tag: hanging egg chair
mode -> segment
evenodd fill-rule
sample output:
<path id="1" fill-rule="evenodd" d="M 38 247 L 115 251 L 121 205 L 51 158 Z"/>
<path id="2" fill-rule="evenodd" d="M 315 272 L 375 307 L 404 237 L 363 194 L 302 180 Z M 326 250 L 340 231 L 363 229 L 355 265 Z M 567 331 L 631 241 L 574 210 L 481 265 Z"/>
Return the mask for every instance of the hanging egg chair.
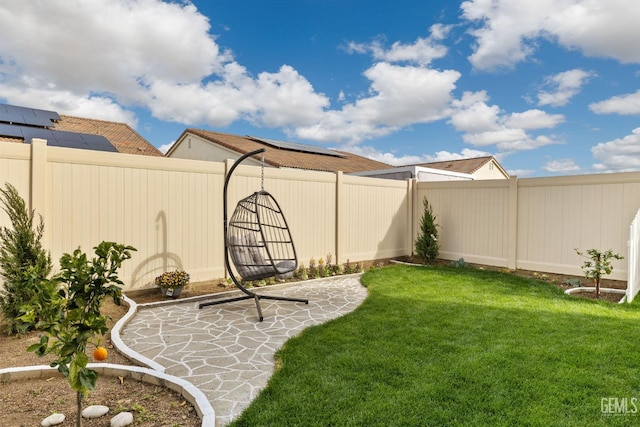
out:
<path id="1" fill-rule="evenodd" d="M 264 189 L 264 177 L 262 181 L 262 189 L 239 201 L 231 218 L 227 222 L 227 190 L 230 178 L 236 167 L 244 160 L 253 155 L 264 153 L 265 149 L 260 149 L 241 156 L 230 169 L 225 179 L 223 195 L 225 254 L 225 265 L 232 282 L 246 295 L 227 299 L 210 301 L 199 304 L 199 308 L 253 298 L 255 302 L 260 321 L 264 320 L 259 300 L 264 299 L 309 303 L 307 299 L 258 294 L 247 289 L 242 283 L 274 277 L 284 279 L 291 277 L 298 264 L 294 245 L 288 225 L 279 205 L 273 196 Z M 262 157 L 262 167 L 264 173 L 264 157 Z M 240 276 L 241 280 L 236 277 L 234 270 Z"/>
<path id="2" fill-rule="evenodd" d="M 228 248 L 233 262 L 239 275 L 246 281 L 253 281 L 273 277 L 284 279 L 291 277 L 297 266 L 296 252 L 286 220 L 279 205 L 270 193 L 263 190 L 255 193 L 239 201 L 228 225 L 227 234 Z"/>

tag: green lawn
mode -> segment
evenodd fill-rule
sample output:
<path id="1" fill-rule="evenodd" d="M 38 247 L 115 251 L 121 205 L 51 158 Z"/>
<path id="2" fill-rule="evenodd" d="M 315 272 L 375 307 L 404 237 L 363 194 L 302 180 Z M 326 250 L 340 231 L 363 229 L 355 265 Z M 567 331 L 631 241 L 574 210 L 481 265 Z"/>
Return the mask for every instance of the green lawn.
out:
<path id="1" fill-rule="evenodd" d="M 268 386 L 233 425 L 240 426 L 441 426 L 448 425 L 541 426 L 640 425 L 640 377 L 640 310 L 637 305 L 618 305 L 569 297 L 548 283 L 501 273 L 462 268 L 393 266 L 368 272 L 361 279 L 369 291 L 369 297 L 356 311 L 344 317 L 307 330 L 287 343 L 276 355 L 279 367 Z M 627 414 L 602 415 L 603 398 L 609 410 L 628 401 Z"/>

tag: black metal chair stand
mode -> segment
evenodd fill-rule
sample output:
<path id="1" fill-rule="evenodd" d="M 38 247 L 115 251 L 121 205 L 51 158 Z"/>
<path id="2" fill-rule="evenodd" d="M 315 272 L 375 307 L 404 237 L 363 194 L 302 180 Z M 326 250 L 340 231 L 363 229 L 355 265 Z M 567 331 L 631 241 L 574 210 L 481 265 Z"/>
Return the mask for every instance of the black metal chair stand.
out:
<path id="1" fill-rule="evenodd" d="M 238 297 L 209 301 L 199 304 L 199 308 L 250 299 L 254 299 L 261 323 L 264 319 L 260 303 L 261 299 L 308 303 L 308 299 L 294 298 L 279 296 L 263 295 L 250 291 L 242 283 L 271 277 L 286 278 L 292 276 L 298 265 L 296 252 L 286 220 L 276 200 L 264 188 L 264 177 L 262 181 L 262 190 L 254 193 L 238 202 L 230 221 L 227 217 L 227 189 L 232 174 L 237 166 L 248 157 L 265 152 L 264 148 L 243 155 L 233 164 L 225 178 L 223 195 L 225 254 L 225 266 L 233 283 L 245 294 Z M 231 267 L 230 256 L 238 274 L 243 280 L 238 280 Z M 262 166 L 264 169 L 264 158 Z"/>

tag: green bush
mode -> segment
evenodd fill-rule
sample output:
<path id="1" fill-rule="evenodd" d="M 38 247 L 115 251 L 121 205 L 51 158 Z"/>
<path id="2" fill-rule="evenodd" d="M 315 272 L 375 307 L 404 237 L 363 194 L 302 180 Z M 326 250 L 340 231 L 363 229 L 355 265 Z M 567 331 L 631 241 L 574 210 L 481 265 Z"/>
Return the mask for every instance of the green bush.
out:
<path id="1" fill-rule="evenodd" d="M 34 227 L 34 211 L 28 211 L 25 202 L 11 184 L 6 183 L 4 189 L 0 189 L 0 201 L 11 223 L 11 228 L 0 227 L 0 276 L 5 286 L 0 288 L 0 309 L 5 320 L 7 334 L 24 333 L 37 327 L 40 322 L 50 320 L 42 318 L 46 315 L 47 310 L 38 310 L 38 315 L 33 318 L 33 322 L 26 322 L 19 319 L 26 309 L 40 301 L 50 300 L 56 292 L 56 284 L 47 280 L 52 268 L 50 254 L 42 247 L 41 240 L 44 230 L 44 225 L 41 216 L 38 225 Z"/>
<path id="2" fill-rule="evenodd" d="M 439 226 L 435 222 L 436 218 L 429 203 L 425 197 L 423 200 L 424 211 L 420 221 L 420 231 L 415 243 L 416 254 L 424 263 L 431 263 L 438 257 L 439 253 L 438 232 L 437 227 Z"/>

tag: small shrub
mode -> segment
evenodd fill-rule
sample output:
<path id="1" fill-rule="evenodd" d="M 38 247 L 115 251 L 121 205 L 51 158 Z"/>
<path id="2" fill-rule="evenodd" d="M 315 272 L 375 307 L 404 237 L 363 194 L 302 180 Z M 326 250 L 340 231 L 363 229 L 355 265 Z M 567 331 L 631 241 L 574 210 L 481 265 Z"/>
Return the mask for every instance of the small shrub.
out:
<path id="1" fill-rule="evenodd" d="M 326 276 L 333 276 L 336 274 L 335 269 L 336 265 L 332 265 L 333 259 L 332 254 L 328 253 L 326 257 Z"/>
<path id="2" fill-rule="evenodd" d="M 304 264 L 301 264 L 295 274 L 295 277 L 298 279 L 303 280 L 307 280 L 309 277 L 308 270 L 305 266 Z"/>
<path id="3" fill-rule="evenodd" d="M 41 241 L 44 230 L 44 225 L 41 216 L 37 226 L 34 227 L 35 212 L 27 210 L 25 202 L 12 185 L 6 183 L 4 189 L 0 189 L 0 200 L 13 228 L 0 227 L 0 276 L 4 283 L 4 287 L 0 286 L 0 308 L 6 321 L 6 332 L 10 334 L 15 333 L 25 333 L 30 330 L 35 329 L 40 322 L 52 320 L 45 318 L 50 311 L 45 306 L 28 322 L 20 318 L 30 306 L 36 305 L 40 295 L 43 300 L 52 299 L 56 291 L 56 286 L 47 280 L 52 268 L 50 255 L 42 246 Z"/>
<path id="4" fill-rule="evenodd" d="M 348 258 L 347 261 L 344 266 L 344 274 L 353 274 L 354 272 L 354 268 L 350 262 Z"/>
<path id="5" fill-rule="evenodd" d="M 360 262 L 355 264 L 354 273 L 358 273 L 363 272 L 364 268 L 364 266 L 362 262 Z"/>
<path id="6" fill-rule="evenodd" d="M 423 204 L 424 208 L 423 215 L 420 221 L 420 231 L 415 243 L 415 248 L 417 256 L 422 259 L 424 263 L 431 263 L 438 257 L 439 253 L 438 232 L 437 230 L 438 224 L 435 223 L 436 217 L 433 213 L 432 208 L 426 198 L 423 198 Z"/>
<path id="7" fill-rule="evenodd" d="M 318 261 L 318 276 L 321 277 L 326 277 L 327 275 L 327 270 L 324 259 L 322 258 L 321 257 Z"/>
<path id="8" fill-rule="evenodd" d="M 467 267 L 467 264 L 462 257 L 457 260 L 451 261 L 450 266 L 458 268 L 462 268 Z"/>
<path id="9" fill-rule="evenodd" d="M 575 287 L 581 287 L 582 285 L 582 283 L 580 279 L 565 279 L 563 282 L 563 284 L 568 286 Z"/>
<path id="10" fill-rule="evenodd" d="M 333 266 L 333 274 L 336 275 L 341 275 L 344 273 L 343 269 L 344 268 L 340 265 L 337 264 Z"/>
<path id="11" fill-rule="evenodd" d="M 309 269 L 308 274 L 310 278 L 318 278 L 319 276 L 318 269 L 316 265 L 316 262 L 314 258 L 311 258 L 309 262 Z"/>

